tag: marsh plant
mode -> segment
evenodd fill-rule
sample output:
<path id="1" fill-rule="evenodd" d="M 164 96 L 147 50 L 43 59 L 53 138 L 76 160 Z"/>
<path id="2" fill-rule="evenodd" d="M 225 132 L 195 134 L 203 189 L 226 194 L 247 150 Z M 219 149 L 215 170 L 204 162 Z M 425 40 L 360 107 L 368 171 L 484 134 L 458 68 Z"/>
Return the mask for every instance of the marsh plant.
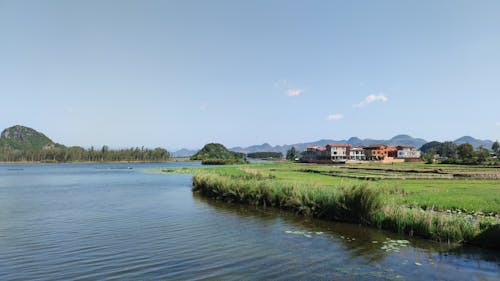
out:
<path id="1" fill-rule="evenodd" d="M 446 242 L 471 242 L 482 233 L 495 227 L 497 223 L 494 218 L 452 214 L 445 212 L 410 207 L 398 204 L 390 200 L 390 189 L 374 185 L 370 182 L 345 184 L 337 187 L 328 187 L 300 182 L 288 182 L 276 180 L 273 175 L 249 170 L 235 169 L 233 170 L 200 170 L 193 176 L 193 191 L 209 197 L 228 202 L 247 204 L 256 206 L 273 207 L 290 211 L 300 215 L 308 216 L 331 220 L 345 221 L 368 225 L 412 236 L 419 236 Z"/>
<path id="2" fill-rule="evenodd" d="M 267 177 L 261 174 L 246 174 L 237 176 L 222 175 L 211 173 L 196 173 L 193 178 L 193 190 L 207 196 L 229 202 L 235 202 L 259 206 L 269 206 L 289 210 L 298 214 L 323 218 L 355 222 L 370 225 L 375 213 L 380 211 L 382 204 L 380 193 L 373 187 L 368 184 L 362 184 L 355 186 L 347 186 L 336 189 L 293 183 L 286 183 L 275 181 L 271 177 Z"/>

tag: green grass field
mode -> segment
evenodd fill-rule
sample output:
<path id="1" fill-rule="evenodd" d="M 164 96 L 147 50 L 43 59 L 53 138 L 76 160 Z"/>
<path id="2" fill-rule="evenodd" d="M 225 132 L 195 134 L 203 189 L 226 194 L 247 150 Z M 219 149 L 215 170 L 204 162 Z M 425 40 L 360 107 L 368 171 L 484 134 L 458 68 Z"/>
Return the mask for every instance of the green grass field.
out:
<path id="1" fill-rule="evenodd" d="M 432 208 L 435 210 L 446 211 L 479 212 L 500 214 L 500 180 L 496 179 L 455 178 L 451 179 L 438 178 L 412 179 L 392 178 L 373 181 L 369 181 L 371 185 L 381 187 L 384 191 L 385 201 L 393 201 L 399 204 L 403 204 L 413 207 L 420 207 L 424 209 Z M 290 163 L 271 163 L 269 164 L 257 164 L 211 167 L 203 168 L 203 171 L 231 176 L 240 176 L 250 172 L 271 176 L 274 180 L 286 183 L 300 185 L 304 184 L 327 188 L 335 188 L 340 186 L 353 185 L 368 182 L 365 180 L 311 172 L 306 170 L 311 170 L 319 172 L 328 172 L 333 171 L 340 174 L 347 174 L 359 176 L 369 176 L 373 174 L 348 170 L 338 166 L 314 165 L 305 165 Z M 403 163 L 395 165 L 380 164 L 376 165 L 368 164 L 371 168 L 376 167 L 380 169 L 450 169 L 464 171 L 479 171 L 494 173 L 500 173 L 500 169 L 443 165 L 434 165 L 430 168 L 424 164 Z M 196 169 L 184 169 L 184 173 L 194 173 Z"/>

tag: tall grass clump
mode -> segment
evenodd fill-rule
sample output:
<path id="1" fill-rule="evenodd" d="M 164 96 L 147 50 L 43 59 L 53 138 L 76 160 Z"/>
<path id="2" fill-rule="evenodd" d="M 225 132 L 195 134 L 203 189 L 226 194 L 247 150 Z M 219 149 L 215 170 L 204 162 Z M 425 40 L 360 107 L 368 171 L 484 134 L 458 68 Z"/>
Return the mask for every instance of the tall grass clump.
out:
<path id="1" fill-rule="evenodd" d="M 381 212 L 374 216 L 375 223 L 380 228 L 385 229 L 412 236 L 419 236 L 443 242 L 471 242 L 479 235 L 486 230 L 496 225 L 493 219 L 476 217 L 465 215 L 460 216 L 451 214 L 444 212 L 439 212 L 431 210 L 425 211 L 419 208 L 411 209 L 404 206 L 389 205 L 383 207 Z"/>
<path id="2" fill-rule="evenodd" d="M 249 174 L 237 176 L 228 176 L 210 173 L 196 173 L 193 178 L 193 191 L 206 196 L 229 202 L 235 202 L 259 206 L 270 206 L 292 211 L 302 215 L 322 218 L 355 222 L 365 224 L 371 224 L 373 215 L 378 212 L 382 205 L 379 193 L 367 184 L 338 188 L 328 188 L 311 185 L 285 183 L 266 178 L 259 174 Z"/>
<path id="3" fill-rule="evenodd" d="M 375 213 L 381 209 L 382 203 L 380 191 L 371 187 L 367 184 L 363 184 L 351 187 L 342 187 L 343 191 L 340 200 L 342 216 L 343 217 L 353 221 L 360 222 L 364 224 L 371 224 Z"/>

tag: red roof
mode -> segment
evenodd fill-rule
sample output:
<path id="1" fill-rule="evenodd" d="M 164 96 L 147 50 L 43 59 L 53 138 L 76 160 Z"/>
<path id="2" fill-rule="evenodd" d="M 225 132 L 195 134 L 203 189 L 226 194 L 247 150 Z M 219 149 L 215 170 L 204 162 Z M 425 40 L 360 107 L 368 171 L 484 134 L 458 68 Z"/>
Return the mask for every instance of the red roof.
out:
<path id="1" fill-rule="evenodd" d="M 372 145 L 364 147 L 366 149 L 379 149 L 383 146 L 387 147 L 386 145 L 382 144 L 378 145 Z"/>
<path id="2" fill-rule="evenodd" d="M 349 147 L 352 145 L 346 144 L 329 144 L 326 146 L 335 147 Z"/>

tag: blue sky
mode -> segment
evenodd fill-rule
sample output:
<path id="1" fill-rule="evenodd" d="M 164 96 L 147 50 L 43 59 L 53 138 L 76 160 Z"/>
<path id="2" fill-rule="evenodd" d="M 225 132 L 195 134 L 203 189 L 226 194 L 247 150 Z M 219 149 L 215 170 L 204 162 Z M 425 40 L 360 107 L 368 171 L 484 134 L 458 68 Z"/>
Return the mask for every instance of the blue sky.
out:
<path id="1" fill-rule="evenodd" d="M 449 140 L 468 135 L 484 139 L 500 139 L 500 1 L 178 1 L 0 1 L 0 128 L 21 124 L 40 130 L 56 141 L 68 145 L 126 147 L 144 145 L 148 147 L 197 148 L 208 142 L 221 142 L 228 146 L 243 146 L 262 143 L 287 144 L 328 138 L 341 139 L 356 136 L 363 138 L 388 138 L 402 133 L 430 140 Z"/>

